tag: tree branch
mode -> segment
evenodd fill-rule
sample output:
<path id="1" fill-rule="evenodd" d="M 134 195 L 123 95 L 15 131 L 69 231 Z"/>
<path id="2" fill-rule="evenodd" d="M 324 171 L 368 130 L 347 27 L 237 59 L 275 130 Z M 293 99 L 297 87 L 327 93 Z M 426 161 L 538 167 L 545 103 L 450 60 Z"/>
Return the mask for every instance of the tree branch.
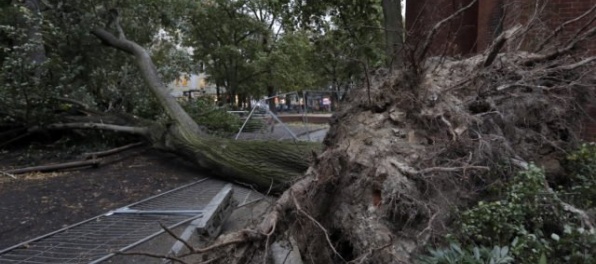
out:
<path id="1" fill-rule="evenodd" d="M 563 29 L 563 28 L 569 24 L 576 22 L 580 20 L 589 14 L 596 10 L 596 5 L 594 5 L 591 9 L 579 16 L 573 19 L 567 21 L 562 24 L 558 27 L 545 39 L 539 44 L 537 50 L 536 48 L 535 52 L 538 52 L 542 50 L 546 44 L 548 44 L 550 40 L 558 35 Z"/>
<path id="2" fill-rule="evenodd" d="M 521 25 L 516 25 L 516 26 L 500 34 L 493 42 L 490 48 L 488 49 L 488 53 L 486 58 L 483 64 L 483 67 L 487 67 L 491 65 L 506 42 L 519 32 L 520 29 L 522 28 Z"/>
<path id="3" fill-rule="evenodd" d="M 138 143 L 134 143 L 119 147 L 103 151 L 93 152 L 87 153 L 83 153 L 82 156 L 84 159 L 88 159 L 106 156 L 114 154 L 133 148 L 140 146 L 144 144 L 144 142 L 136 142 Z"/>
<path id="4" fill-rule="evenodd" d="M 95 160 L 90 160 L 70 162 L 65 163 L 45 165 L 29 167 L 16 169 L 7 170 L 1 173 L 3 174 L 7 173 L 10 174 L 21 174 L 31 172 L 43 172 L 54 171 L 64 169 L 93 166 L 99 166 L 101 162 L 100 160 Z"/>
<path id="5" fill-rule="evenodd" d="M 522 63 L 523 65 L 528 66 L 532 65 L 539 62 L 552 60 L 570 52 L 577 47 L 580 42 L 585 40 L 591 37 L 596 34 L 596 27 L 589 30 L 582 35 L 575 38 L 566 46 L 562 49 L 556 48 L 553 52 L 544 55 L 531 58 Z"/>
<path id="6" fill-rule="evenodd" d="M 162 81 L 152 60 L 149 53 L 142 47 L 136 43 L 127 39 L 122 31 L 118 39 L 112 33 L 100 28 L 95 28 L 91 33 L 101 40 L 105 44 L 135 56 L 137 65 L 139 68 L 143 78 L 154 95 L 166 112 L 169 117 L 176 122 L 180 129 L 187 132 L 203 134 L 198 125 L 193 120 L 170 94 Z M 118 19 L 111 19 L 118 29 Z M 117 16 L 117 12 L 114 14 Z"/>
<path id="7" fill-rule="evenodd" d="M 549 69 L 548 71 L 551 72 L 557 71 L 561 70 L 570 71 L 575 69 L 586 65 L 596 60 L 596 56 L 593 56 L 572 64 L 564 65 Z"/>
<path id="8" fill-rule="evenodd" d="M 28 132 L 34 132 L 39 131 L 45 129 L 57 130 L 68 129 L 78 129 L 101 130 L 107 130 L 111 131 L 128 133 L 137 135 L 146 136 L 149 134 L 149 129 L 145 127 L 136 127 L 115 125 L 98 123 L 59 123 L 55 124 L 51 124 L 43 127 L 36 127 L 30 128 Z"/>

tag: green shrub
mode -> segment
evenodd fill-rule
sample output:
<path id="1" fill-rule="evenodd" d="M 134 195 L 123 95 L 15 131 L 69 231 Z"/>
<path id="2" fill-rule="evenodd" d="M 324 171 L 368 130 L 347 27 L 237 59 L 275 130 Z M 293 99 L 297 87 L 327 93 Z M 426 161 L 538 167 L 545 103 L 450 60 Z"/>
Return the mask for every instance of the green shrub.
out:
<path id="1" fill-rule="evenodd" d="M 227 107 L 217 107 L 210 98 L 199 98 L 194 100 L 181 103 L 189 115 L 200 125 L 208 129 L 211 133 L 218 134 L 228 134 L 237 133 L 244 123 L 244 119 L 235 114 L 229 113 Z M 265 125 L 261 119 L 251 118 L 247 123 L 242 132 L 249 132 L 256 131 L 262 128 Z"/>
<path id="2" fill-rule="evenodd" d="M 574 198 L 574 204 L 585 209 L 596 206 L 596 146 L 593 142 L 589 144 L 584 144 L 577 150 L 568 155 L 565 165 L 567 171 L 569 172 L 568 177 L 568 183 L 561 187 L 561 190 L 572 194 Z"/>
<path id="3" fill-rule="evenodd" d="M 421 257 L 418 263 L 425 264 L 482 264 L 486 263 L 495 264 L 504 264 L 513 263 L 514 260 L 508 247 L 502 247 L 496 246 L 492 249 L 485 247 L 474 247 L 470 249 L 462 249 L 457 243 L 452 243 L 449 248 L 444 249 L 432 250 L 429 251 L 429 255 Z"/>
<path id="4" fill-rule="evenodd" d="M 242 120 L 236 115 L 228 113 L 226 108 L 218 108 L 210 98 L 200 98 L 193 100 L 181 103 L 187 112 L 199 125 L 203 126 L 213 133 L 233 133 L 238 131 L 242 124 Z"/>
<path id="5" fill-rule="evenodd" d="M 504 189 L 505 196 L 501 200 L 495 201 L 482 201 L 459 215 L 458 225 L 454 234 L 449 237 L 464 245 L 476 245 L 480 248 L 489 248 L 495 245 L 507 245 L 511 255 L 515 258 L 516 263 L 542 263 L 547 260 L 551 263 L 596 263 L 594 256 L 596 245 L 596 234 L 583 228 L 576 214 L 567 211 L 562 207 L 562 202 L 556 193 L 548 189 L 543 170 L 531 165 L 529 169 L 518 173 Z M 461 262 L 433 262 L 436 263 L 494 263 L 492 262 Z M 458 252 L 452 248 L 448 250 L 453 254 Z"/>

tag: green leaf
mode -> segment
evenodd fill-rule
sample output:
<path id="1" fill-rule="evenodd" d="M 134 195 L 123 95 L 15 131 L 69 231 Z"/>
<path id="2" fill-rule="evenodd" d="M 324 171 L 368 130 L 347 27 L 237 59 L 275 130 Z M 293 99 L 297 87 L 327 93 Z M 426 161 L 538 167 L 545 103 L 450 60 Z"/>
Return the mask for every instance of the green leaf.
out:
<path id="1" fill-rule="evenodd" d="M 539 263 L 537 264 L 547 264 L 547 259 L 545 254 L 543 252 L 539 260 Z"/>

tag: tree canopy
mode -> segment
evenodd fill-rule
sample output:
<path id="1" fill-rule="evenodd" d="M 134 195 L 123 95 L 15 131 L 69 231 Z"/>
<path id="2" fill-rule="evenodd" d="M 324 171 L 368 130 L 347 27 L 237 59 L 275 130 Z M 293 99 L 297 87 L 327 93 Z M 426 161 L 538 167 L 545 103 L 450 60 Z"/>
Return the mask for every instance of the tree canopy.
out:
<path id="1" fill-rule="evenodd" d="M 227 91 L 229 99 L 239 95 L 248 99 L 289 91 L 349 88 L 351 84 L 361 82 L 363 70 L 380 66 L 383 62 L 384 50 L 382 26 L 383 17 L 381 1 L 279 1 L 269 0 L 241 1 L 223 0 L 201 1 L 179 0 L 78 2 L 29 0 L 25 1 L 4 1 L 1 6 L 0 53 L 1 72 L 0 109 L 6 121 L 33 124 L 51 119 L 48 113 L 61 110 L 55 99 L 67 97 L 93 106 L 102 111 L 119 111 L 152 118 L 160 117 L 154 101 L 143 89 L 144 84 L 131 60 L 112 50 L 100 48 L 95 38 L 89 34 L 89 29 L 104 23 L 112 10 L 119 12 L 120 22 L 128 38 L 149 49 L 160 73 L 166 82 L 172 81 L 181 73 L 195 73 L 201 70 L 208 74 L 210 82 Z"/>

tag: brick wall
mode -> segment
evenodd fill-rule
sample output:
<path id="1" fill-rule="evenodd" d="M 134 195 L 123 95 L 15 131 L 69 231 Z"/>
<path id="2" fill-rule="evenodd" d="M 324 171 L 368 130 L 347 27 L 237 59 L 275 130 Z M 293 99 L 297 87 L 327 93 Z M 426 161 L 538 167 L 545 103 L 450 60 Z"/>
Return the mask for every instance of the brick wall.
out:
<path id="1" fill-rule="evenodd" d="M 406 29 L 408 33 L 408 43 L 414 46 L 418 46 L 422 44 L 428 31 L 438 22 L 454 13 L 461 7 L 468 5 L 473 0 L 406 0 Z M 430 49 L 429 55 L 439 55 L 443 54 L 452 55 L 474 53 L 476 50 L 477 26 L 478 12 L 478 2 L 472 7 L 456 19 L 452 20 L 449 24 L 441 28 L 435 36 Z"/>
<path id="2" fill-rule="evenodd" d="M 548 20 L 550 28 L 555 28 L 566 21 L 577 17 L 589 10 L 592 6 L 596 5 L 596 0 L 551 0 L 551 7 L 548 14 L 552 15 L 552 19 Z M 590 16 L 589 16 L 579 21 L 569 25 L 568 30 L 564 30 L 560 39 L 558 40 L 569 40 L 581 26 L 588 21 Z M 592 40 L 585 43 L 581 46 L 587 55 L 596 55 L 596 42 Z M 591 27 L 596 26 L 596 24 L 592 24 Z"/>
<path id="3" fill-rule="evenodd" d="M 587 11 L 596 4 L 596 0 L 540 0 L 539 4 L 545 3 L 544 8 L 535 19 L 535 25 L 523 40 L 522 44 L 516 43 L 512 43 L 526 50 L 534 50 L 541 41 L 551 34 L 560 25 L 567 21 L 575 18 Z M 503 23 L 504 28 L 510 28 L 516 24 L 526 24 L 533 16 L 536 5 L 536 0 L 501 0 L 504 18 Z M 588 17 L 568 25 L 564 29 L 552 43 L 561 45 L 570 40 L 577 30 L 581 28 L 588 20 Z M 581 45 L 576 52 L 577 55 L 596 55 L 596 42 L 590 41 Z"/>
<path id="4" fill-rule="evenodd" d="M 437 34 L 431 48 L 431 54 L 438 55 L 445 53 L 449 55 L 477 53 L 484 51 L 491 43 L 493 39 L 503 31 L 517 24 L 525 24 L 533 16 L 537 1 L 539 4 L 546 3 L 542 12 L 535 19 L 536 23 L 525 39 L 521 43 L 512 43 L 508 44 L 515 47 L 519 45 L 522 49 L 533 50 L 545 37 L 549 35 L 560 25 L 566 21 L 576 18 L 596 4 L 596 0 L 480 0 L 477 4 L 447 26 L 443 27 Z M 406 27 L 410 44 L 418 45 L 430 28 L 437 22 L 447 17 L 463 6 L 468 4 L 473 0 L 406 0 Z M 569 25 L 561 33 L 554 43 L 563 43 L 571 38 L 578 29 L 587 21 L 588 17 Z M 589 41 L 580 46 L 578 52 L 582 55 L 596 55 L 596 41 Z"/>
<path id="5" fill-rule="evenodd" d="M 504 19 L 504 15 L 503 0 L 494 0 L 492 1 L 480 1 L 479 5 L 478 14 L 478 36 L 477 34 L 478 51 L 482 51 L 487 48 L 491 44 L 492 40 L 502 32 L 502 25 L 501 21 Z"/>

